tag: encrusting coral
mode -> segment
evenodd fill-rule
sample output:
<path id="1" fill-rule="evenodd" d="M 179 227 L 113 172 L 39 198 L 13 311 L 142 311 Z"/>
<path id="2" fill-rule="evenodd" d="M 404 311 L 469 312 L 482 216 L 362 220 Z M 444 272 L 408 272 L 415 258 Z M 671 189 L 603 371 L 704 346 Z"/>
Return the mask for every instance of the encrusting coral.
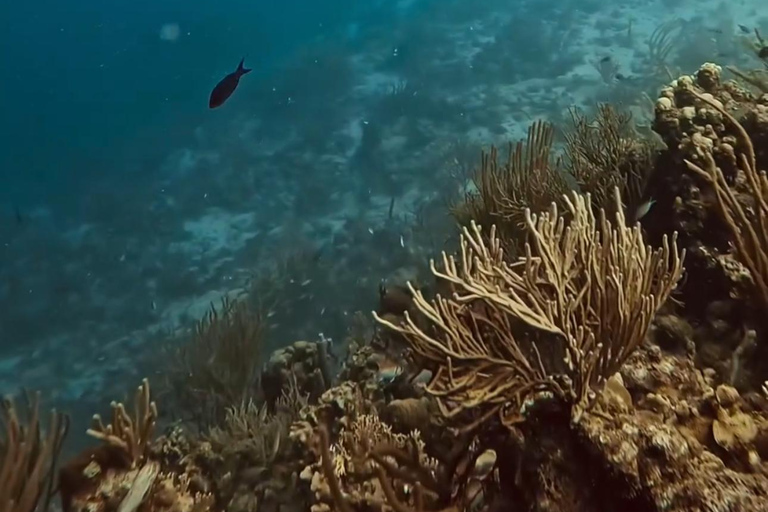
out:
<path id="1" fill-rule="evenodd" d="M 297 341 L 272 353 L 261 373 L 261 386 L 268 404 L 273 405 L 282 398 L 286 389 L 295 389 L 299 394 L 308 396 L 314 400 L 318 398 L 323 392 L 331 386 L 333 380 L 329 360 L 329 341 L 322 339 L 316 342 L 304 341 Z"/>
<path id="2" fill-rule="evenodd" d="M 680 244 L 688 250 L 688 278 L 681 292 L 686 314 L 700 324 L 694 335 L 698 358 L 740 389 L 755 386 L 764 381 L 768 367 L 760 362 L 768 352 L 768 343 L 762 342 L 767 327 L 764 322 L 767 303 L 765 254 L 767 238 L 764 227 L 768 189 L 761 171 L 768 165 L 768 153 L 764 150 L 768 135 L 768 104 L 763 92 L 753 92 L 749 85 L 736 81 L 724 81 L 720 66 L 708 62 L 694 74 L 682 76 L 663 89 L 657 102 L 654 128 L 669 146 L 660 157 L 660 170 L 656 172 L 651 187 L 658 202 L 647 228 L 653 240 L 671 228 L 680 231 Z"/>
<path id="3" fill-rule="evenodd" d="M 712 140 L 703 135 L 695 134 L 690 141 L 694 151 L 696 160 L 703 161 L 702 166 L 686 159 L 688 168 L 708 180 L 714 187 L 718 205 L 733 237 L 737 259 L 749 270 L 764 311 L 768 311 L 768 224 L 768 179 L 764 173 L 758 170 L 754 147 L 750 138 L 743 126 L 729 113 L 725 110 L 722 104 L 710 95 L 705 95 L 692 90 L 691 92 L 697 99 L 710 106 L 723 116 L 724 120 L 731 124 L 737 133 L 735 143 L 726 140 L 719 145 L 718 150 L 731 153 L 737 161 L 738 170 L 745 179 L 745 187 L 750 195 L 751 212 L 747 213 L 747 208 L 743 206 L 735 190 L 731 188 L 722 170 L 717 166 L 713 154 L 714 150 Z M 735 148 L 739 148 L 738 155 Z"/>

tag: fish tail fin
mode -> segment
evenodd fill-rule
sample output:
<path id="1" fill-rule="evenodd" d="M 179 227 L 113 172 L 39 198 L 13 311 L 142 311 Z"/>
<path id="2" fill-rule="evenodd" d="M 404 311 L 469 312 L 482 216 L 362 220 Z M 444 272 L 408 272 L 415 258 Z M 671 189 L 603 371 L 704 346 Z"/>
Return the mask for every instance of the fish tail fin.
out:
<path id="1" fill-rule="evenodd" d="M 248 73 L 253 70 L 251 69 L 253 68 L 244 68 L 244 58 L 242 58 L 238 66 L 237 71 L 238 75 L 243 75 Z"/>

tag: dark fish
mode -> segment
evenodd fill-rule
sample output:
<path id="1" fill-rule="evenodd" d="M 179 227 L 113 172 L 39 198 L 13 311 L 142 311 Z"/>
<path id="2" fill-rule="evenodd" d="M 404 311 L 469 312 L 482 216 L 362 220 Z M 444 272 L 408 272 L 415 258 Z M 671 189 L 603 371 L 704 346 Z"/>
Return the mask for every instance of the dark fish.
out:
<path id="1" fill-rule="evenodd" d="M 611 57 L 610 56 L 606 56 L 600 59 L 601 64 L 602 63 L 607 63 L 611 61 Z"/>
<path id="2" fill-rule="evenodd" d="M 747 27 L 743 25 L 739 24 L 738 27 L 743 33 L 748 34 L 752 31 Z"/>
<path id="3" fill-rule="evenodd" d="M 768 46 L 764 46 L 757 52 L 758 56 L 762 59 L 768 59 Z"/>
<path id="4" fill-rule="evenodd" d="M 211 93 L 209 101 L 209 108 L 213 109 L 220 106 L 230 97 L 237 87 L 241 76 L 253 70 L 244 68 L 244 59 L 241 59 L 237 69 L 233 72 L 227 75 L 216 85 Z"/>
<path id="5" fill-rule="evenodd" d="M 626 78 L 623 74 L 619 73 L 616 73 L 615 75 L 615 79 L 620 81 L 625 79 Z"/>
<path id="6" fill-rule="evenodd" d="M 23 216 L 18 205 L 14 205 L 15 218 L 16 220 L 17 225 L 22 225 L 24 220 Z"/>

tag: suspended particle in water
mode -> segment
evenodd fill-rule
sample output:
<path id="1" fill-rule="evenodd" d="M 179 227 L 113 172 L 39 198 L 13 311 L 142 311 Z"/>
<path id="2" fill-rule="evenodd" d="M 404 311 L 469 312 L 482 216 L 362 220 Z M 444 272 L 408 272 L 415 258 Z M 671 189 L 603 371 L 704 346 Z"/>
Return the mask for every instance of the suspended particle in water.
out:
<path id="1" fill-rule="evenodd" d="M 160 39 L 166 41 L 175 42 L 179 38 L 181 33 L 180 26 L 176 23 L 165 23 L 161 28 L 159 33 Z"/>

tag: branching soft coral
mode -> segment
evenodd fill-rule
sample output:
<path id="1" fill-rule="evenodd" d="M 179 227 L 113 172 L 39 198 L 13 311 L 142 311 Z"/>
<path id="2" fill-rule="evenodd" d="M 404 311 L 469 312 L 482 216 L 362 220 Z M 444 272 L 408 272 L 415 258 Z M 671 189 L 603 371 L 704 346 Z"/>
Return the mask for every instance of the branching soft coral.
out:
<path id="1" fill-rule="evenodd" d="M 252 400 L 228 409 L 223 425 L 212 428 L 207 437 L 210 442 L 226 456 L 231 455 L 246 457 L 257 466 L 266 468 L 273 464 L 284 445 L 289 432 L 291 423 L 298 418 L 300 410 L 307 405 L 307 397 L 300 394 L 294 378 L 290 386 L 276 402 L 272 412 L 267 404 L 258 405 Z"/>
<path id="2" fill-rule="evenodd" d="M 261 316 L 250 308 L 246 302 L 223 299 L 220 308 L 212 306 L 204 318 L 197 325 L 191 339 L 168 355 L 171 365 L 169 373 L 169 385 L 185 414 L 191 414 L 200 427 L 206 427 L 223 420 L 228 408 L 245 402 L 253 392 L 259 376 L 262 344 L 264 336 L 264 323 Z"/>
<path id="3" fill-rule="evenodd" d="M 453 208 L 453 214 L 462 226 L 468 226 L 472 220 L 484 226 L 496 225 L 508 252 L 513 253 L 523 245 L 525 231 L 525 210 L 529 209 L 534 212 L 545 211 L 553 201 L 561 204 L 561 197 L 570 189 L 558 161 L 554 163 L 551 155 L 554 131 L 552 125 L 538 120 L 529 130 L 527 140 L 510 146 L 506 162 L 500 164 L 497 149 L 493 147 L 489 154 L 482 154 L 482 165 L 473 178 L 475 190 L 469 193 L 462 202 Z"/>
<path id="4" fill-rule="evenodd" d="M 134 401 L 134 407 L 133 416 L 129 415 L 123 403 L 111 402 L 112 416 L 109 424 L 105 426 L 99 414 L 93 416 L 92 427 L 86 432 L 91 436 L 117 449 L 127 466 L 133 468 L 141 465 L 146 460 L 147 452 L 152 441 L 158 413 L 155 402 L 151 401 L 150 390 L 148 380 L 144 379 L 141 386 L 137 389 Z"/>
<path id="5" fill-rule="evenodd" d="M 47 433 L 44 434 L 39 415 L 39 395 L 35 394 L 31 398 L 26 411 L 26 417 L 20 416 L 14 402 L 9 399 L 4 399 L 0 413 L 0 498 L 0 512 L 32 512 L 36 510 L 47 511 L 53 492 L 53 481 L 56 462 L 69 426 L 68 416 L 52 411 Z"/>
<path id="6" fill-rule="evenodd" d="M 553 204 L 549 212 L 538 216 L 525 212 L 531 242 L 525 246 L 526 256 L 513 263 L 504 262 L 503 241 L 492 228 L 487 238 L 476 225 L 464 230 L 459 260 L 443 254 L 443 271 L 432 262 L 432 273 L 454 286 L 454 296 L 427 301 L 420 291 L 413 290 L 415 304 L 429 326 L 407 315 L 402 326 L 377 317 L 379 322 L 405 336 L 422 363 L 434 371 L 427 391 L 437 398 L 443 414 L 450 418 L 472 411 L 474 420 L 463 426 L 468 430 L 497 413 L 505 425 L 524 419 L 526 409 L 533 401 L 554 396 L 569 406 L 573 421 L 577 421 L 594 396 L 593 390 L 618 370 L 631 353 L 643 342 L 653 316 L 671 293 L 682 274 L 683 253 L 677 249 L 675 236 L 656 251 L 645 245 L 640 227 L 627 227 L 619 207 L 614 227 L 603 215 L 600 223 L 594 218 L 589 197 L 575 194 L 564 199 L 572 221 L 568 224 Z M 617 205 L 620 192 L 615 190 Z"/>
<path id="7" fill-rule="evenodd" d="M 613 207 L 612 194 L 615 187 L 620 188 L 626 212 L 631 223 L 637 220 L 636 213 L 642 202 L 646 184 L 654 166 L 653 162 L 654 152 L 651 144 L 636 135 L 631 114 L 621 112 L 607 104 L 600 104 L 594 119 L 590 119 L 577 110 L 572 111 L 572 129 L 566 132 L 566 141 L 565 152 L 567 169 L 577 182 L 582 193 L 590 193 L 595 210 L 603 209 L 610 213 Z"/>

